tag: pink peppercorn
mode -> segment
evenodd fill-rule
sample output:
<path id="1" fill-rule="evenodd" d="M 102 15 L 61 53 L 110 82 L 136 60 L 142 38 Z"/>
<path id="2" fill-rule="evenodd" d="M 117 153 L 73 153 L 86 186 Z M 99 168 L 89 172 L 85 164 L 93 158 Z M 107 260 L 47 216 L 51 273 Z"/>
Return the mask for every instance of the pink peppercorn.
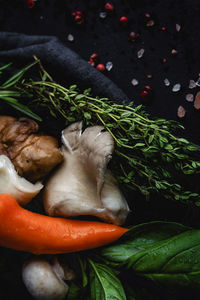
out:
<path id="1" fill-rule="evenodd" d="M 114 9 L 114 5 L 111 3 L 106 3 L 104 9 L 108 12 L 112 12 Z"/>
<path id="2" fill-rule="evenodd" d="M 98 64 L 96 67 L 97 70 L 101 72 L 104 72 L 105 70 L 105 66 L 102 64 Z"/>

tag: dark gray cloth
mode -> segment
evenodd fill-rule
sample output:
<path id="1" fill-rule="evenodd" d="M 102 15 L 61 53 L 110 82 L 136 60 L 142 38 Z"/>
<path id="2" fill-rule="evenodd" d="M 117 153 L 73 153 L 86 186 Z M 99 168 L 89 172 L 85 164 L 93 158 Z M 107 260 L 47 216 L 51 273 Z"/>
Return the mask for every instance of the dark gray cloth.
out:
<path id="1" fill-rule="evenodd" d="M 128 99 L 124 92 L 120 89 L 108 78 L 94 68 L 73 51 L 59 41 L 58 37 L 50 36 L 34 36 L 17 33 L 0 32 L 0 62 L 13 62 L 14 67 L 23 67 L 27 63 L 33 62 L 33 55 L 37 56 L 45 67 L 51 74 L 51 75 L 64 84 L 69 84 L 73 83 L 78 85 L 81 88 L 92 88 L 94 94 L 106 97 L 117 102 L 127 101 Z"/>

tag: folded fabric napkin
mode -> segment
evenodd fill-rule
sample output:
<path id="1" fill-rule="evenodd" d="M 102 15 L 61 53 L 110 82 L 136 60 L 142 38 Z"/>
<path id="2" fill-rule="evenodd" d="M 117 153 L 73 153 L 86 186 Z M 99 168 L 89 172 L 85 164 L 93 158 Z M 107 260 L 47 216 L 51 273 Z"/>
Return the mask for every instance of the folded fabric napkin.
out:
<path id="1" fill-rule="evenodd" d="M 76 83 L 81 88 L 92 88 L 94 94 L 106 97 L 117 102 L 128 101 L 128 98 L 123 91 L 116 86 L 111 80 L 94 68 L 87 62 L 61 42 L 60 42 L 58 38 L 53 36 L 34 36 L 18 33 L 0 32 L 0 63 L 12 62 L 15 69 L 24 67 L 24 65 L 33 61 L 33 55 L 37 56 L 45 67 L 55 79 L 64 84 L 69 84 Z"/>

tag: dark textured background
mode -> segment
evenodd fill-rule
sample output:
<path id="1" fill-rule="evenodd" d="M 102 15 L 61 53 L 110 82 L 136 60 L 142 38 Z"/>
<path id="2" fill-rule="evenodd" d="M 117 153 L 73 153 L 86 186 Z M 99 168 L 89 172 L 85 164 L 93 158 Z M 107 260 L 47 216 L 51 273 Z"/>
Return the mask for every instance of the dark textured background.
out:
<path id="1" fill-rule="evenodd" d="M 37 35 L 55 35 L 68 47 L 72 49 L 87 61 L 92 53 L 97 52 L 100 57 L 100 62 L 105 63 L 112 60 L 113 66 L 111 71 L 104 74 L 109 78 L 125 92 L 127 96 L 137 104 L 141 103 L 140 94 L 145 84 L 152 85 L 154 93 L 153 102 L 146 107 L 152 117 L 159 116 L 177 120 L 177 109 L 179 105 L 184 106 L 187 111 L 185 119 L 180 121 L 186 126 L 185 137 L 200 145 L 200 112 L 193 108 L 193 104 L 186 101 L 184 96 L 188 93 L 196 94 L 199 88 L 190 90 L 188 87 L 190 79 L 198 80 L 200 70 L 199 61 L 200 4 L 199 0 L 170 0 L 164 1 L 160 0 L 154 1 L 142 0 L 112 1 L 116 10 L 104 19 L 100 19 L 99 13 L 103 11 L 106 1 L 87 0 L 83 1 L 47 0 L 37 0 L 34 8 L 28 9 L 26 0 L 1 0 L 0 5 L 0 30 Z M 139 215 L 134 216 L 136 223 L 156 219 L 166 219 L 166 215 L 172 220 L 181 222 L 185 224 L 199 226 L 199 213 L 192 209 L 185 210 L 178 206 L 163 201 L 160 205 L 159 200 L 153 205 L 144 203 L 142 208 L 138 206 Z M 20 277 L 22 257 L 14 252 L 10 251 L 8 256 L 13 258 L 9 263 L 9 267 L 2 278 L 1 286 L 2 295 L 1 299 L 14 299 L 13 295 L 22 299 L 31 299 L 24 288 Z M 182 295 L 165 295 L 158 289 L 158 299 L 196 299 L 191 293 Z M 82 10 L 85 16 L 85 23 L 79 26 L 73 23 L 71 13 L 76 10 Z M 144 13 L 150 13 L 155 23 L 154 27 L 147 28 Z M 132 31 L 138 32 L 140 36 L 136 42 L 131 42 L 127 35 Z M 128 17 L 128 26 L 121 26 L 118 19 L 124 15 Z M 172 85 L 179 82 L 182 87 L 178 93 L 172 93 Z M 146 49 L 144 55 L 141 59 L 137 59 L 137 51 L 142 48 Z M 136 88 L 130 83 L 134 77 L 140 82 Z M 66 37 L 71 33 L 74 37 L 74 42 L 69 42 Z M 172 84 L 167 88 L 163 82 L 166 77 Z M 172 56 L 170 51 L 174 48 L 179 51 L 176 56 Z M 181 29 L 178 33 L 175 27 L 177 23 L 181 25 Z M 152 73 L 152 78 L 148 79 L 146 75 Z M 166 26 L 166 31 L 161 30 L 162 26 Z M 163 58 L 167 59 L 166 63 L 161 62 Z M 6 288 L 8 283 L 11 288 Z M 4 255 L 3 249 L 0 255 Z"/>
<path id="2" fill-rule="evenodd" d="M 184 121 L 186 128 L 186 135 L 192 140 L 200 144 L 199 124 L 200 112 L 193 110 L 193 105 L 185 100 L 185 95 L 189 92 L 195 93 L 198 89 L 188 90 L 189 79 L 197 80 L 200 71 L 199 60 L 199 48 L 200 24 L 199 20 L 200 4 L 198 0 L 174 0 L 161 1 L 139 0 L 113 1 L 116 10 L 103 20 L 99 18 L 99 14 L 103 9 L 106 1 L 68 1 L 38 0 L 33 10 L 27 8 L 26 0 L 2 0 L 0 14 L 0 27 L 2 31 L 12 31 L 30 34 L 53 35 L 57 36 L 69 47 L 77 52 L 81 57 L 87 61 L 92 53 L 97 52 L 102 63 L 113 61 L 113 69 L 105 74 L 125 91 L 127 95 L 137 103 L 140 103 L 140 92 L 145 84 L 151 84 L 155 94 L 153 102 L 148 108 L 152 115 L 176 119 L 177 109 L 181 103 L 187 110 L 187 115 Z M 73 23 L 71 13 L 76 10 L 82 10 L 85 15 L 85 23 L 80 26 Z M 156 24 L 148 29 L 145 25 L 144 13 L 151 13 Z M 129 31 L 140 32 L 140 38 L 135 42 L 131 42 L 128 38 Z M 119 25 L 119 18 L 123 15 L 127 16 L 129 21 L 127 26 L 123 27 Z M 182 86 L 181 91 L 176 94 L 171 91 L 172 85 L 179 82 Z M 145 48 L 145 53 L 142 59 L 137 59 L 137 50 Z M 134 77 L 140 81 L 138 87 L 133 87 L 131 81 Z M 74 42 L 70 43 L 66 38 L 70 32 L 74 37 Z M 170 87 L 166 87 L 163 82 L 166 77 L 171 81 Z M 178 56 L 172 56 L 170 51 L 174 48 L 178 50 Z M 181 29 L 178 33 L 175 27 L 176 23 L 181 24 Z M 152 80 L 146 77 L 147 72 L 153 75 Z M 166 63 L 162 63 L 162 58 L 168 58 Z M 162 26 L 166 27 L 166 32 L 161 31 Z"/>

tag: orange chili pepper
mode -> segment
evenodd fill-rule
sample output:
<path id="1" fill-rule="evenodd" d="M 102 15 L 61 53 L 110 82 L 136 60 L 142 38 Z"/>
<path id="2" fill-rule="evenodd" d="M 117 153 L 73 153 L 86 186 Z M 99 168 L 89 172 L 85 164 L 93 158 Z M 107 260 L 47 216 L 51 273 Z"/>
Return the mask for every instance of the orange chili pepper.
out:
<path id="1" fill-rule="evenodd" d="M 105 223 L 97 222 L 73 220 L 47 216 L 32 212 L 21 207 L 14 198 L 7 194 L 0 194 L 0 246 L 22 251 L 30 252 L 36 254 L 52 254 L 76 252 L 79 251 L 98 247 L 113 242 L 122 236 L 128 229 L 114 225 Z"/>

